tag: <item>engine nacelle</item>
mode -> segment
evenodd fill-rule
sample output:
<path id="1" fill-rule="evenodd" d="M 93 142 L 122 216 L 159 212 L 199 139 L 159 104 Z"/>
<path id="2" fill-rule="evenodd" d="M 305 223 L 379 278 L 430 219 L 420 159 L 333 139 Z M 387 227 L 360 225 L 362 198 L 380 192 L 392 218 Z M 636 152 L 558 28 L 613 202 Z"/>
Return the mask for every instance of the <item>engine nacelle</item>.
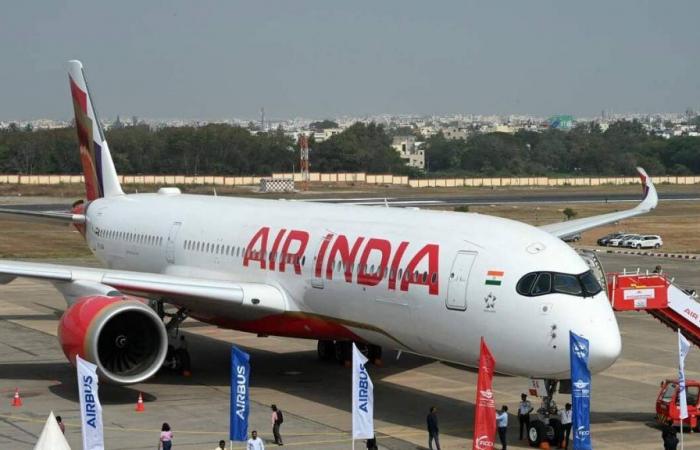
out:
<path id="1" fill-rule="evenodd" d="M 65 311 L 58 324 L 58 338 L 64 352 L 70 361 L 75 365 L 76 355 L 97 365 L 100 376 L 111 383 L 122 384 L 138 383 L 151 377 L 159 370 L 166 356 L 168 345 L 167 333 L 163 322 L 153 310 L 141 302 L 120 297 L 98 296 L 87 296 L 79 299 Z"/>

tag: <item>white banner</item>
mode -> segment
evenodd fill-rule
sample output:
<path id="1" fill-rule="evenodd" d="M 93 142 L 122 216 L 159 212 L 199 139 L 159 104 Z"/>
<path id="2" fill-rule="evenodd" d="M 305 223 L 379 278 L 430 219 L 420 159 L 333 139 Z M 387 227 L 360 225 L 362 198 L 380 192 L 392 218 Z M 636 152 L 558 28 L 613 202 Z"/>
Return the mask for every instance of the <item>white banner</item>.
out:
<path id="1" fill-rule="evenodd" d="M 373 418 L 373 385 L 365 366 L 368 360 L 357 348 L 353 342 L 352 402 L 352 421 L 353 439 L 370 439 L 374 437 Z"/>
<path id="2" fill-rule="evenodd" d="M 83 450 L 104 450 L 104 443 L 102 417 L 102 410 L 98 395 L 98 378 L 96 372 L 97 366 L 76 356 L 76 362 L 80 402 Z"/>
<path id="3" fill-rule="evenodd" d="M 679 384 L 680 406 L 680 418 L 684 419 L 688 418 L 688 414 L 686 392 L 686 386 L 684 370 L 684 361 L 690 349 L 690 343 L 681 333 L 680 329 L 678 329 L 678 339 L 679 361 Z"/>

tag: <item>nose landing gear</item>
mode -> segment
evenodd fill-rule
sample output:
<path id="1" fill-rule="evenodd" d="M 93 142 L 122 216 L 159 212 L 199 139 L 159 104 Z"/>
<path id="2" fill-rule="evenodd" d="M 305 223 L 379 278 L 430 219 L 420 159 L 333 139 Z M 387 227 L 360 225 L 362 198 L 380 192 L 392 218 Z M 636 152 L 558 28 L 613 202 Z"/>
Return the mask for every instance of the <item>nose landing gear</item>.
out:
<path id="1" fill-rule="evenodd" d="M 545 379 L 547 380 L 538 380 L 543 383 L 547 394 L 541 395 L 542 401 L 542 405 L 537 411 L 537 419 L 531 420 L 527 432 L 528 440 L 530 447 L 539 447 L 543 442 L 547 442 L 552 446 L 560 446 L 564 438 L 564 428 L 558 417 L 558 409 L 553 397 L 557 389 L 558 380 Z"/>

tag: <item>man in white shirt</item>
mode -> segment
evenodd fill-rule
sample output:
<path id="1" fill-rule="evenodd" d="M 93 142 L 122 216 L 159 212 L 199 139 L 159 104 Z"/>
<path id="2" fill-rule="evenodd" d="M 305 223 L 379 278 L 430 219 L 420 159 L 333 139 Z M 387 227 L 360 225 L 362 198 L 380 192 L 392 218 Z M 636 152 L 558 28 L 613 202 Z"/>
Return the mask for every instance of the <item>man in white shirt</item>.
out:
<path id="1" fill-rule="evenodd" d="M 571 403 L 566 403 L 565 409 L 560 412 L 560 417 L 562 425 L 564 429 L 565 437 L 565 444 L 564 448 L 568 449 L 568 447 L 572 425 L 572 407 Z"/>
<path id="2" fill-rule="evenodd" d="M 525 430 L 525 435 L 526 437 L 529 430 L 530 414 L 533 410 L 531 403 L 527 400 L 527 396 L 524 392 L 521 395 L 521 401 L 519 405 L 518 411 L 519 429 L 519 440 L 523 441 L 523 430 Z"/>
<path id="3" fill-rule="evenodd" d="M 253 430 L 251 433 L 251 437 L 247 442 L 247 450 L 265 450 L 264 441 L 257 436 L 257 431 Z"/>
<path id="4" fill-rule="evenodd" d="M 502 450 L 506 450 L 507 448 L 506 435 L 508 423 L 508 413 L 507 415 L 508 407 L 504 404 L 499 412 L 496 412 L 496 421 L 497 429 L 500 441 L 502 446 Z"/>

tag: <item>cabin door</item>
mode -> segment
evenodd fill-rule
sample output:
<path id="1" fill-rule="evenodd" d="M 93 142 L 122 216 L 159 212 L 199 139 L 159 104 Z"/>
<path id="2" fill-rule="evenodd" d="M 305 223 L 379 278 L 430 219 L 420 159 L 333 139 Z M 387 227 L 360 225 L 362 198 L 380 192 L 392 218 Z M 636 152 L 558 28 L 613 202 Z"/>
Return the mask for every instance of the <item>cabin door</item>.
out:
<path id="1" fill-rule="evenodd" d="M 449 309 L 463 311 L 467 309 L 467 292 L 469 277 L 477 254 L 473 252 L 458 252 L 455 258 L 449 275 L 447 292 L 446 307 Z"/>

